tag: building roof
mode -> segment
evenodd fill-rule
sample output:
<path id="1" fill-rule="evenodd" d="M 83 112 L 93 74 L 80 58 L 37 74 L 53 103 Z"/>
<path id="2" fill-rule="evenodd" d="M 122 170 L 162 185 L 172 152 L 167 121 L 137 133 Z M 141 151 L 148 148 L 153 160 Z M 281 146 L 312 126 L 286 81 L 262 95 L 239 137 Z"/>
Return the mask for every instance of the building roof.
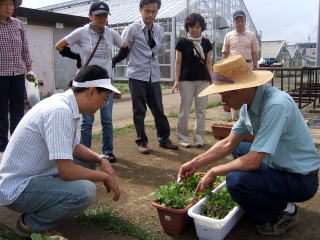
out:
<path id="1" fill-rule="evenodd" d="M 15 9 L 14 14 L 15 17 L 23 17 L 44 23 L 48 23 L 48 22 L 56 24 L 56 22 L 58 22 L 73 26 L 81 26 L 91 21 L 88 18 L 70 15 L 68 15 L 60 13 L 43 11 L 37 9 L 33 9 L 29 8 L 20 7 Z"/>
<path id="2" fill-rule="evenodd" d="M 282 48 L 285 47 L 285 41 L 283 40 L 278 40 L 276 41 L 262 41 L 261 44 L 261 58 L 277 58 Z"/>
<path id="3" fill-rule="evenodd" d="M 298 46 L 299 45 L 287 45 L 287 48 L 290 54 L 291 58 L 292 58 L 297 50 Z"/>
<path id="4" fill-rule="evenodd" d="M 104 1 L 109 5 L 110 9 L 110 15 L 108 19 L 109 24 L 114 24 L 129 23 L 140 19 L 139 6 L 140 0 L 108 0 Z M 42 10 L 53 11 L 55 12 L 86 17 L 88 16 L 89 8 L 92 1 L 86 0 L 74 0 L 63 3 L 47 6 L 39 9 Z M 158 19 L 164 18 L 168 18 L 173 17 L 186 8 L 186 0 L 162 0 L 161 7 L 157 16 Z M 130 9 L 130 11 L 126 10 Z"/>

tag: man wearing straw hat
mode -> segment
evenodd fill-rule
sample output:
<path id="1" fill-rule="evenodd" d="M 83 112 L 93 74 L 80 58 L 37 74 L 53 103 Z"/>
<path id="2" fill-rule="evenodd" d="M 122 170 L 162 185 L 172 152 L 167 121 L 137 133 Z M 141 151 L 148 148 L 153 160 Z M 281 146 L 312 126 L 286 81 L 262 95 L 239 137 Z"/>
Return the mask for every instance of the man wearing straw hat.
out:
<path id="1" fill-rule="evenodd" d="M 298 207 L 291 202 L 303 202 L 313 197 L 318 188 L 318 170 L 320 166 L 320 159 L 313 142 L 311 134 L 295 102 L 288 94 L 277 89 L 263 84 L 272 79 L 273 73 L 266 71 L 252 71 L 242 56 L 234 56 L 215 63 L 213 68 L 214 72 L 213 77 L 214 83 L 201 92 L 199 96 L 205 96 L 210 94 L 219 93 L 223 101 L 235 109 L 240 109 L 240 118 L 233 127 L 229 136 L 218 142 L 207 151 L 181 166 L 178 176 L 185 178 L 193 175 L 197 168 L 218 160 L 233 152 L 235 159 L 231 162 L 213 167 L 208 171 L 197 187 L 197 191 L 203 191 L 207 185 L 215 180 L 216 176 L 227 175 L 226 181 L 228 189 L 232 197 L 256 223 L 258 232 L 265 235 L 277 235 L 285 232 L 296 224 L 298 220 Z M 252 145 L 241 143 L 246 134 L 254 134 L 255 138 Z"/>

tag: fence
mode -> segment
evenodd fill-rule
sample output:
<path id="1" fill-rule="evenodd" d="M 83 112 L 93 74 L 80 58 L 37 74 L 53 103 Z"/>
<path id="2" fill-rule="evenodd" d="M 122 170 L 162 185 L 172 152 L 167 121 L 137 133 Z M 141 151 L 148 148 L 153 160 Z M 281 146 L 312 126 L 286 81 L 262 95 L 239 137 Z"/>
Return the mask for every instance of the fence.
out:
<path id="1" fill-rule="evenodd" d="M 317 99 L 320 101 L 320 83 L 319 79 L 320 67 L 297 67 L 293 68 L 281 67 L 260 67 L 259 70 L 266 70 L 274 72 L 274 77 L 271 81 L 271 85 L 289 93 L 298 105 L 300 109 L 305 107 L 309 105 L 309 104 L 313 104 L 313 108 L 315 108 Z"/>

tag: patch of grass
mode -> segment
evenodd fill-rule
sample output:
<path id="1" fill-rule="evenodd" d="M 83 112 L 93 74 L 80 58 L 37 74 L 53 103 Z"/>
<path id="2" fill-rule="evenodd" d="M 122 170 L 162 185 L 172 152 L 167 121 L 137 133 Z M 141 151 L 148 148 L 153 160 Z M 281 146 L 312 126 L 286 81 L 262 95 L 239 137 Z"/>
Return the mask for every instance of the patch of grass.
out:
<path id="1" fill-rule="evenodd" d="M 206 109 L 208 109 L 222 105 L 221 100 L 222 99 L 219 99 L 213 102 L 211 102 L 207 104 Z"/>
<path id="2" fill-rule="evenodd" d="M 225 119 L 226 122 L 232 122 L 232 117 L 227 117 L 229 118 Z"/>
<path id="3" fill-rule="evenodd" d="M 178 113 L 174 112 L 170 112 L 167 116 L 169 118 L 178 118 Z"/>
<path id="4" fill-rule="evenodd" d="M 131 132 L 131 131 L 135 130 L 135 129 L 134 125 L 130 124 L 126 126 L 121 128 L 117 128 L 113 129 L 113 134 L 116 135 L 114 136 L 119 135 Z M 100 131 L 96 133 L 93 133 L 92 138 L 92 139 L 97 140 L 101 139 L 102 137 L 102 132 Z"/>
<path id="5" fill-rule="evenodd" d="M 118 216 L 110 210 L 100 207 L 96 209 L 88 210 L 83 213 L 76 218 L 80 221 L 80 223 L 88 227 L 96 228 L 97 226 L 102 228 L 106 233 L 110 233 L 110 232 L 126 236 L 132 236 L 142 240 L 152 240 L 156 239 L 157 235 L 155 232 L 149 232 L 144 230 L 138 226 L 123 218 Z"/>
<path id="6" fill-rule="evenodd" d="M 131 93 L 130 92 L 129 86 L 128 82 L 118 82 L 114 83 L 114 86 L 123 94 Z M 163 83 L 159 84 L 161 85 L 161 89 L 171 89 L 173 84 L 173 83 L 169 82 L 171 83 Z"/>
<path id="7" fill-rule="evenodd" d="M 169 82 L 167 83 L 160 83 L 161 87 L 161 89 L 171 89 L 173 86 L 173 82 Z"/>
<path id="8" fill-rule="evenodd" d="M 131 132 L 131 131 L 135 130 L 135 126 L 133 124 L 129 124 L 122 128 L 116 128 L 113 130 L 113 134 L 116 135 L 120 135 Z"/>
<path id="9" fill-rule="evenodd" d="M 17 237 L 10 229 L 5 226 L 1 224 L 0 225 L 0 238 L 4 239 L 5 240 L 22 240 L 22 238 Z"/>
<path id="10" fill-rule="evenodd" d="M 123 83 L 125 82 L 116 82 L 118 83 L 114 83 L 114 86 L 123 94 L 129 93 L 130 92 L 129 87 L 127 82 Z"/>

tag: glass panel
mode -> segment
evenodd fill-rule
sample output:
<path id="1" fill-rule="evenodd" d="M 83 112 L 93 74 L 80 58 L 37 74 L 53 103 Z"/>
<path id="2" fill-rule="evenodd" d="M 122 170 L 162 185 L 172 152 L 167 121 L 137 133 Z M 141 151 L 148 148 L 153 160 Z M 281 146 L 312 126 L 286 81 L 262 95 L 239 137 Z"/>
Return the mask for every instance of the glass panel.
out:
<path id="1" fill-rule="evenodd" d="M 162 64 L 170 64 L 171 51 L 166 51 L 166 52 L 159 56 L 159 63 Z"/>
<path id="2" fill-rule="evenodd" d="M 126 70 L 126 66 L 116 66 L 115 69 L 114 73 L 114 77 L 125 77 Z"/>
<path id="3" fill-rule="evenodd" d="M 167 33 L 164 37 L 164 49 L 167 50 L 171 50 L 171 36 L 168 34 Z"/>
<path id="4" fill-rule="evenodd" d="M 161 78 L 170 78 L 170 66 L 160 66 Z"/>

